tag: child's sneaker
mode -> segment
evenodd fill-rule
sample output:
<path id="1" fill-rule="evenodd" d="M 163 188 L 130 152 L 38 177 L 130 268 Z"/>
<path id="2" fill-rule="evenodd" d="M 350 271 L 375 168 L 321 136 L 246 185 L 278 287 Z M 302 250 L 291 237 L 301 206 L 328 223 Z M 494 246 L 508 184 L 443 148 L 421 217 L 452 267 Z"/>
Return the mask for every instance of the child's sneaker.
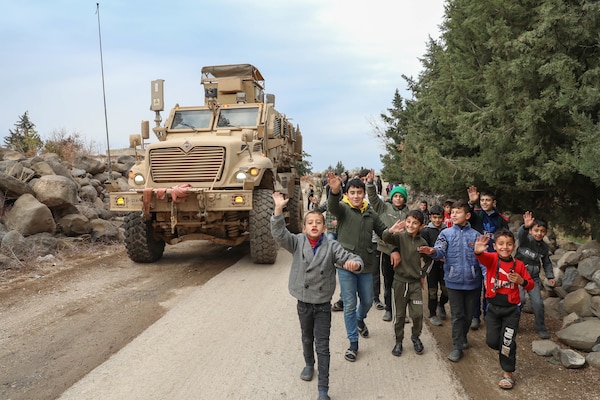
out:
<path id="1" fill-rule="evenodd" d="M 422 354 L 424 350 L 424 347 L 420 339 L 420 338 L 412 336 L 411 339 L 413 343 L 414 349 L 417 354 Z"/>
<path id="2" fill-rule="evenodd" d="M 441 326 L 443 325 L 440 319 L 436 316 L 433 316 L 429 318 L 430 323 L 435 326 Z"/>

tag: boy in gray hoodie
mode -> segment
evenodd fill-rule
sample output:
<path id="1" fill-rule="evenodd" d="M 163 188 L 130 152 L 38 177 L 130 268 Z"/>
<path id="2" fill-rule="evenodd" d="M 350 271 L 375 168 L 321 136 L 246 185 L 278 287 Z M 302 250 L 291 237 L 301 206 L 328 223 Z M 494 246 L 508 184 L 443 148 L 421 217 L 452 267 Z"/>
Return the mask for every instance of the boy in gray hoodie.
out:
<path id="1" fill-rule="evenodd" d="M 298 300 L 297 309 L 301 328 L 304 359 L 306 364 L 300 375 L 301 379 L 308 381 L 313 379 L 315 358 L 314 353 L 316 348 L 318 364 L 318 384 L 319 400 L 328 400 L 330 352 L 329 343 L 331 324 L 331 300 L 336 284 L 336 266 L 359 274 L 364 265 L 360 257 L 346 250 L 336 241 L 329 241 L 324 234 L 326 228 L 323 214 L 317 211 L 310 211 L 304 216 L 303 233 L 293 234 L 286 229 L 283 210 L 289 201 L 279 192 L 273 193 L 274 211 L 271 221 L 271 230 L 273 237 L 279 245 L 289 251 L 293 256 L 288 286 L 290 294 Z"/>

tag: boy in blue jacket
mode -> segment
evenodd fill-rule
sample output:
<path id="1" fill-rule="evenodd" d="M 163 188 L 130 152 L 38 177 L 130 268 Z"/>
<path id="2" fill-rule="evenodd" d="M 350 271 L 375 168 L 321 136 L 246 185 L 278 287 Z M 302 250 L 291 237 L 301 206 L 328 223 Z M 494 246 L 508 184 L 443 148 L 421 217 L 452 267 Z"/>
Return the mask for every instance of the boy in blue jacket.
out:
<path id="1" fill-rule="evenodd" d="M 298 299 L 297 308 L 301 328 L 304 359 L 306 364 L 300 375 L 302 380 L 309 381 L 313 379 L 315 358 L 314 353 L 316 348 L 318 364 L 318 400 L 328 400 L 330 354 L 329 343 L 331 324 L 331 300 L 336 284 L 336 265 L 343 265 L 343 269 L 355 273 L 360 273 L 364 265 L 360 257 L 346 250 L 336 241 L 327 239 L 324 233 L 326 229 L 323 215 L 317 211 L 310 211 L 304 216 L 303 233 L 293 234 L 286 229 L 283 210 L 289 201 L 279 192 L 273 193 L 274 211 L 271 221 L 271 230 L 274 240 L 293 255 L 288 287 L 291 295 Z"/>
<path id="2" fill-rule="evenodd" d="M 469 204 L 463 200 L 459 200 L 453 204 L 451 214 L 453 226 L 441 231 L 433 247 L 421 247 L 420 252 L 431 255 L 434 260 L 440 260 L 445 259 L 444 266 L 444 275 L 451 311 L 453 349 L 448 358 L 454 362 L 458 362 L 463 356 L 463 350 L 469 347 L 467 337 L 473 312 L 478 300 L 483 280 L 483 271 L 474 254 L 474 248 L 476 240 L 481 234 L 471 227 L 468 221 L 471 216 Z"/>

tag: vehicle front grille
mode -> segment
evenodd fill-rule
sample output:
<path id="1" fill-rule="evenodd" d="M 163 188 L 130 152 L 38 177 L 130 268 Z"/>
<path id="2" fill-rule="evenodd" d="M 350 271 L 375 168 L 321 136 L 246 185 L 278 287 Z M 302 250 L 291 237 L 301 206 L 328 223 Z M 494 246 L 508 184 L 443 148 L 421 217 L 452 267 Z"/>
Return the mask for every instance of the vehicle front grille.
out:
<path id="1" fill-rule="evenodd" d="M 221 179 L 225 158 L 225 150 L 223 147 L 211 146 L 197 146 L 186 152 L 182 149 L 178 147 L 154 149 L 150 150 L 150 160 L 152 179 L 156 183 L 165 182 L 210 182 Z"/>

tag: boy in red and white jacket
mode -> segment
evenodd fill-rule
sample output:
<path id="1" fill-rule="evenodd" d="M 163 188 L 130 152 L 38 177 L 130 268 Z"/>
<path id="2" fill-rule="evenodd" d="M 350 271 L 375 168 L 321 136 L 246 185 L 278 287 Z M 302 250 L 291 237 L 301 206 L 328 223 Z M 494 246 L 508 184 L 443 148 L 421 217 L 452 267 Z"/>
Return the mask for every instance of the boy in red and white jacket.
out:
<path id="1" fill-rule="evenodd" d="M 487 252 L 490 238 L 482 235 L 476 239 L 474 250 L 475 255 L 479 263 L 486 267 L 485 296 L 488 301 L 486 320 L 486 342 L 489 347 L 499 351 L 499 360 L 503 373 L 498 386 L 503 389 L 511 389 L 514 385 L 513 373 L 516 368 L 516 337 L 520 318 L 521 304 L 519 285 L 528 291 L 534 288 L 535 284 L 523 262 L 512 257 L 515 247 L 515 238 L 513 233 L 507 229 L 501 229 L 495 232 L 493 246 L 496 252 Z"/>

